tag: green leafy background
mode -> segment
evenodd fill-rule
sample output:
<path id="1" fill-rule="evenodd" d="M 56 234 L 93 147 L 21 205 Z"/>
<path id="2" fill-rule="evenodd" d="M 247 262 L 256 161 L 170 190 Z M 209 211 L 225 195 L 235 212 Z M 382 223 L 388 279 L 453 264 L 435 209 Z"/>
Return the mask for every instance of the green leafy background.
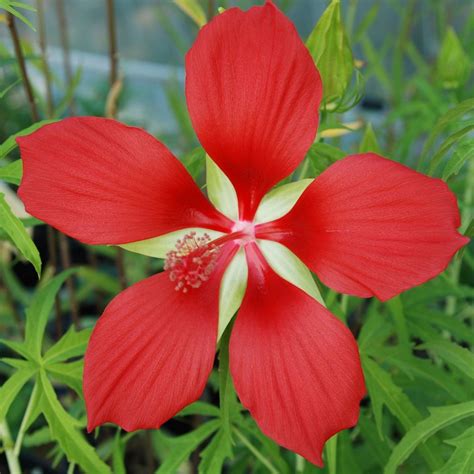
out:
<path id="1" fill-rule="evenodd" d="M 329 309 L 348 325 L 358 340 L 368 391 L 357 427 L 334 436 L 324 450 L 325 467 L 321 470 L 266 438 L 238 402 L 228 371 L 229 328 L 221 338 L 218 362 L 201 401 L 190 405 L 160 430 L 125 433 L 114 426 L 104 426 L 91 435 L 85 433 L 86 418 L 81 389 L 84 352 L 94 323 L 109 300 L 120 291 L 123 282 L 131 284 L 162 269 L 162 261 L 108 247 L 84 247 L 18 211 L 14 192 L 21 179 L 22 166 L 14 138 L 75 112 L 105 115 L 112 99 L 119 112 L 135 96 L 117 79 L 111 96 L 106 78 L 96 85 L 98 99 L 84 99 L 78 92 L 83 70 L 76 68 L 63 78 L 51 73 L 39 41 L 41 15 L 54 15 L 50 1 L 26 3 L 0 0 L 0 22 L 13 17 L 21 37 L 22 49 L 29 71 L 44 78 L 55 91 L 55 104 L 33 81 L 37 120 L 32 120 L 23 90 L 24 80 L 8 36 L 0 36 L 0 180 L 0 364 L 0 472 L 20 473 L 40 466 L 48 472 L 111 472 L 288 473 L 326 472 L 330 474 L 385 473 L 417 473 L 469 474 L 474 472 L 474 331 L 474 254 L 471 245 L 458 253 L 447 270 L 438 277 L 385 303 L 338 295 L 316 280 Z M 374 151 L 447 182 L 458 198 L 462 219 L 461 231 L 472 238 L 474 197 L 474 107 L 472 70 L 474 58 L 474 13 L 469 2 L 332 0 L 325 3 L 326 8 L 307 38 L 307 45 L 325 83 L 320 130 L 302 165 L 286 181 L 315 177 L 348 153 Z M 160 133 L 159 138 L 172 145 L 194 178 L 204 187 L 205 153 L 197 144 L 186 109 L 182 87 L 174 80 L 165 86 L 166 99 L 179 132 L 174 136 Z M 156 6 L 154 21 L 166 33 L 168 43 L 183 53 L 190 43 L 169 19 L 171 14 L 183 17 L 191 40 L 207 19 L 232 2 L 177 0 Z M 371 34 L 386 6 L 397 23 L 397 33 L 375 42 Z M 435 19 L 432 55 L 420 52 L 415 39 L 426 18 Z M 369 90 L 380 99 L 371 120 Z M 289 12 L 299 1 L 281 0 L 278 5 Z M 86 29 L 69 16 L 69 27 Z M 453 21 L 453 7 L 463 14 Z M 252 1 L 233 2 L 247 8 Z"/>

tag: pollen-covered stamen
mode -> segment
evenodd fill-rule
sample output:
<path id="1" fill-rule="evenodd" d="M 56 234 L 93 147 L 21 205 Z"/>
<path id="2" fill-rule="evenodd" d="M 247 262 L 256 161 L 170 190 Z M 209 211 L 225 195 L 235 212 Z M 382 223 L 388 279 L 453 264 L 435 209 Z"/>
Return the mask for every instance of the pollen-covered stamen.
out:
<path id="1" fill-rule="evenodd" d="M 175 290 L 179 291 L 188 292 L 190 288 L 196 288 L 200 287 L 202 283 L 208 280 L 215 267 L 220 247 L 212 243 L 209 235 L 205 233 L 201 236 L 197 236 L 194 231 L 187 234 L 176 242 L 176 249 L 167 253 L 165 263 L 164 269 L 168 271 L 171 281 L 176 282 Z"/>

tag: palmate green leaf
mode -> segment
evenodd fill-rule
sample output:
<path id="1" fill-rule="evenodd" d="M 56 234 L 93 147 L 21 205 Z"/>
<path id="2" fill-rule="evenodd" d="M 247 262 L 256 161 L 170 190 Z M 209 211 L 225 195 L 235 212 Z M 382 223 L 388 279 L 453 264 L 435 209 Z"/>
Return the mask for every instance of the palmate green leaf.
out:
<path id="1" fill-rule="evenodd" d="M 33 132 L 45 125 L 54 122 L 58 120 L 43 120 L 36 123 L 22 130 L 11 136 L 3 142 L 0 146 L 0 160 L 6 156 L 16 148 L 17 148 L 17 144 L 15 140 L 18 137 L 28 135 Z"/>
<path id="2" fill-rule="evenodd" d="M 213 436 L 211 441 L 205 449 L 201 453 L 201 460 L 198 470 L 199 474 L 222 474 L 224 464 L 227 458 L 231 458 L 233 456 L 232 445 L 232 440 L 227 430 L 221 429 Z"/>
<path id="3" fill-rule="evenodd" d="M 38 251 L 36 247 L 21 221 L 12 211 L 6 202 L 4 194 L 0 192 L 0 226 L 7 234 L 21 254 L 31 263 L 32 263 L 39 277 L 41 272 L 41 259 Z"/>
<path id="4" fill-rule="evenodd" d="M 84 363 L 83 359 L 74 362 L 66 363 L 58 362 L 60 363 L 52 363 L 45 366 L 45 369 L 49 376 L 63 384 L 70 387 L 82 398 L 83 367 Z"/>
<path id="5" fill-rule="evenodd" d="M 326 104 L 341 98 L 344 94 L 350 82 L 353 69 L 353 60 L 352 53 L 341 17 L 340 0 L 332 0 L 311 33 L 306 43 L 309 50 L 322 77 L 324 98 Z"/>
<path id="6" fill-rule="evenodd" d="M 220 425 L 220 420 L 212 420 L 203 424 L 198 428 L 191 432 L 185 435 L 177 437 L 166 437 L 160 431 L 155 434 L 159 439 L 162 438 L 162 442 L 168 443 L 171 450 L 165 458 L 155 474 L 176 474 L 181 466 L 189 457 L 194 450 L 203 442 L 219 429 Z"/>
<path id="7" fill-rule="evenodd" d="M 0 388 L 0 421 L 4 419 L 7 414 L 10 407 L 20 391 L 23 387 L 34 374 L 37 368 L 33 366 L 32 366 L 15 371 Z"/>
<path id="8" fill-rule="evenodd" d="M 77 331 L 72 327 L 64 334 L 60 340 L 45 353 L 44 358 L 45 364 L 50 364 L 58 362 L 62 362 L 74 357 L 82 356 L 84 353 L 88 343 L 92 330 L 90 328 L 79 331 Z"/>
<path id="9" fill-rule="evenodd" d="M 434 474 L 472 474 L 474 471 L 474 426 L 472 426 L 459 436 L 453 439 L 447 440 L 444 442 L 455 447 L 455 450 L 444 466 Z"/>
<path id="10" fill-rule="evenodd" d="M 78 430 L 79 422 L 65 411 L 58 399 L 50 382 L 47 377 L 45 372 L 41 370 L 37 381 L 39 390 L 41 394 L 40 406 L 41 410 L 45 417 L 51 432 L 51 436 L 59 445 L 66 455 L 69 461 L 78 464 L 85 472 L 98 473 L 111 473 L 110 469 L 99 457 L 96 452 L 85 440 Z"/>
<path id="11" fill-rule="evenodd" d="M 0 168 L 0 179 L 10 184 L 19 185 L 22 177 L 23 171 L 23 165 L 21 160 L 17 160 L 5 166 Z"/>
<path id="12" fill-rule="evenodd" d="M 455 367 L 468 377 L 474 380 L 474 354 L 469 350 L 449 341 L 440 339 L 436 341 L 430 341 L 419 346 L 418 347 L 419 349 L 426 350 L 433 352 L 449 364 Z"/>
<path id="13" fill-rule="evenodd" d="M 474 416 L 474 401 L 443 407 L 431 408 L 429 416 L 415 425 L 402 439 L 398 445 L 393 450 L 384 472 L 386 474 L 395 474 L 397 467 L 404 462 L 417 447 L 438 431 L 467 417 Z"/>
<path id="14" fill-rule="evenodd" d="M 407 396 L 393 381 L 389 373 L 379 366 L 377 363 L 367 356 L 362 356 L 362 363 L 367 387 L 370 397 L 373 411 L 379 436 L 383 439 L 383 432 L 382 428 L 383 420 L 383 406 L 385 405 L 389 410 L 399 421 L 405 430 L 408 431 L 422 418 L 420 413 Z M 435 448 L 428 444 L 420 446 L 420 454 L 422 454 L 431 469 L 435 469 L 442 464 L 442 460 Z"/>
<path id="15" fill-rule="evenodd" d="M 66 279 L 78 269 L 71 269 L 61 273 L 48 282 L 45 286 L 37 290 L 30 305 L 26 311 L 27 319 L 25 333 L 25 344 L 27 349 L 33 356 L 36 360 L 40 360 L 41 356 L 41 349 L 45 330 L 49 315 L 51 312 L 57 292 Z"/>

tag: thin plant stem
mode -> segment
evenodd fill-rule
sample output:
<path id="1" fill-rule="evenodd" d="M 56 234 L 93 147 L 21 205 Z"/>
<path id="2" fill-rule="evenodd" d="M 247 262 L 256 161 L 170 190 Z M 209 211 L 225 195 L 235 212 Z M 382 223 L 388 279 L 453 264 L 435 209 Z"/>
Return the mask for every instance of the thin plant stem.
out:
<path id="1" fill-rule="evenodd" d="M 14 454 L 17 458 L 20 454 L 20 453 L 24 437 L 31 414 L 33 410 L 34 406 L 37 401 L 36 399 L 37 395 L 37 385 L 35 384 L 33 389 L 26 409 L 22 420 L 16 440 L 14 447 Z"/>
<path id="2" fill-rule="evenodd" d="M 24 88 L 27 98 L 31 116 L 33 121 L 36 122 L 39 120 L 39 116 L 30 80 L 28 74 L 18 32 L 16 27 L 15 18 L 12 14 L 8 12 L 6 17 L 7 19 L 7 24 L 12 40 Z"/>
<path id="3" fill-rule="evenodd" d="M 45 21 L 43 0 L 36 0 L 38 23 L 39 44 L 41 53 L 42 66 L 45 82 L 47 114 L 49 119 L 53 116 L 54 110 L 53 96 L 52 94 L 51 75 L 47 55 L 47 43 Z"/>
<path id="4" fill-rule="evenodd" d="M 108 33 L 109 49 L 109 62 L 110 66 L 109 73 L 109 78 L 111 90 L 117 87 L 116 83 L 119 81 L 118 74 L 118 57 L 116 31 L 115 12 L 114 0 L 106 0 Z M 116 257 L 116 266 L 120 287 L 125 290 L 127 284 L 124 262 L 124 252 L 122 248 L 118 247 Z M 107 114 L 111 116 L 111 118 L 115 118 L 116 112 L 116 107 L 108 105 Z"/>
<path id="5" fill-rule="evenodd" d="M 214 16 L 216 11 L 216 7 L 215 0 L 208 0 L 208 21 L 210 21 Z"/>
<path id="6" fill-rule="evenodd" d="M 301 456 L 295 453 L 296 461 L 295 465 L 296 473 L 303 473 L 305 469 L 305 459 Z"/>
<path id="7" fill-rule="evenodd" d="M 116 32 L 115 11 L 114 0 L 106 0 L 107 10 L 108 37 L 109 39 L 109 52 L 110 68 L 109 72 L 110 82 L 111 88 L 118 77 L 118 58 L 117 45 Z"/>
<path id="8" fill-rule="evenodd" d="M 233 426 L 233 432 L 240 440 L 265 467 L 273 474 L 278 474 L 278 471 L 273 465 L 251 442 L 240 430 Z"/>
<path id="9" fill-rule="evenodd" d="M 10 474 L 21 474 L 22 471 L 18 457 L 14 452 L 14 446 L 11 437 L 9 428 L 6 420 L 2 420 L 4 421 L 0 421 L 0 437 L 3 441 L 3 446 Z"/>
<path id="10" fill-rule="evenodd" d="M 73 74 L 70 56 L 70 51 L 68 34 L 68 30 L 67 17 L 65 13 L 64 0 L 56 0 L 56 13 L 58 22 L 60 37 L 61 46 L 63 57 L 64 74 L 66 83 L 69 86 L 72 82 L 73 78 Z M 75 108 L 74 97 L 71 97 L 69 108 L 71 115 L 75 115 Z"/>

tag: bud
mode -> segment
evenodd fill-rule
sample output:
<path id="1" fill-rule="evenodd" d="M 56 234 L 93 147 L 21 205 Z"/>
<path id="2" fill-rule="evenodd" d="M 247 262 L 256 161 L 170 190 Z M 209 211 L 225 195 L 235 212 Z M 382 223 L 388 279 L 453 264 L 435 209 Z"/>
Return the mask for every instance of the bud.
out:
<path id="1" fill-rule="evenodd" d="M 445 89 L 455 89 L 463 85 L 469 77 L 471 66 L 470 60 L 463 48 L 460 41 L 452 27 L 448 27 L 447 31 L 441 46 L 441 50 L 437 62 L 437 76 Z"/>
<path id="2" fill-rule="evenodd" d="M 340 0 L 332 0 L 313 30 L 308 39 L 306 44 L 322 77 L 324 98 L 326 104 L 342 98 L 349 85 L 353 71 L 354 63 L 352 53 L 343 23 L 341 19 L 341 15 Z"/>

